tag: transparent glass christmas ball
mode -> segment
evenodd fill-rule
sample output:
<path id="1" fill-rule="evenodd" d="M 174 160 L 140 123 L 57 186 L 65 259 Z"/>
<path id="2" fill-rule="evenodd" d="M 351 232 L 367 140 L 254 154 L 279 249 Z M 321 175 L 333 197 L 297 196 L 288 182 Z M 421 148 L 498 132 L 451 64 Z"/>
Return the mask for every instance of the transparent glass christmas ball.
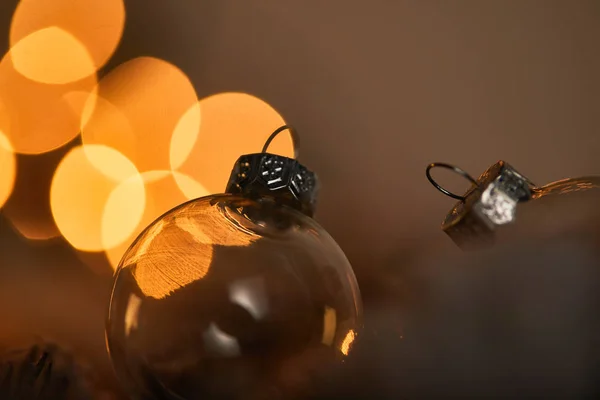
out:
<path id="1" fill-rule="evenodd" d="M 168 212 L 145 230 L 126 253 L 116 273 L 106 330 L 108 348 L 117 374 L 136 399 L 263 399 L 304 397 L 316 377 L 341 363 L 351 350 L 360 326 L 361 304 L 359 291 L 352 268 L 338 245 L 313 219 L 289 207 L 243 196 L 226 194 L 206 197 L 186 203 Z"/>

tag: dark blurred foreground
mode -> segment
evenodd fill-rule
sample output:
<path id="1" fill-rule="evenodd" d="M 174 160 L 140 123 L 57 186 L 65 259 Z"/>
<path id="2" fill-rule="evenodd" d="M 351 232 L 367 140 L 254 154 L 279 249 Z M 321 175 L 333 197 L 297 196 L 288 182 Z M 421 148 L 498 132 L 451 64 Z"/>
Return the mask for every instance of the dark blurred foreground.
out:
<path id="1" fill-rule="evenodd" d="M 399 257 L 380 272 L 380 296 L 366 301 L 366 329 L 356 349 L 356 358 L 347 364 L 346 375 L 340 376 L 324 398 L 408 398 L 597 398 L 600 394 L 600 275 L 600 204 L 597 191 L 562 196 L 519 206 L 516 223 L 499 232 L 497 247 L 473 253 L 445 252 L 441 243 L 433 243 L 411 258 Z"/>

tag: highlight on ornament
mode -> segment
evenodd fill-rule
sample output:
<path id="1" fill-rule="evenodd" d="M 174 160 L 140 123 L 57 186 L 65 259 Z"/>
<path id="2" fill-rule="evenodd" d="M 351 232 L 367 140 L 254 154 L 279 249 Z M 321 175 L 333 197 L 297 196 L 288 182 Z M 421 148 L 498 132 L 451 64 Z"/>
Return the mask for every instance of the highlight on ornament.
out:
<path id="1" fill-rule="evenodd" d="M 142 216 L 134 230 L 128 230 L 127 238 L 120 244 L 116 246 L 111 246 L 110 242 L 112 235 L 109 224 L 104 224 L 102 229 L 108 229 L 103 234 L 103 246 L 111 266 L 116 269 L 122 257 L 129 246 L 142 230 L 160 216 L 174 207 L 191 199 L 205 196 L 210 193 L 199 183 L 180 173 L 167 170 L 161 171 L 151 171 L 140 173 L 144 186 L 146 198 Z M 132 192 L 136 192 L 139 184 L 139 177 L 136 175 L 121 182 L 110 194 L 105 204 L 103 214 L 103 220 L 108 221 L 118 220 L 122 205 L 127 203 Z M 177 182 L 181 182 L 185 190 L 180 189 Z"/>
<path id="2" fill-rule="evenodd" d="M 317 176 L 295 159 L 270 152 L 270 146 L 282 132 L 289 131 L 293 147 L 299 144 L 296 132 L 288 126 L 282 126 L 273 132 L 260 152 L 260 144 L 238 157 L 228 179 L 224 180 L 225 193 L 204 196 L 176 206 L 153 222 L 135 239 L 122 258 L 115 275 L 106 330 L 107 345 L 116 373 L 132 397 L 137 398 L 263 398 L 274 391 L 285 398 L 306 395 L 315 377 L 339 366 L 351 352 L 361 327 L 362 308 L 360 294 L 352 268 L 338 245 L 313 218 L 319 186 Z"/>

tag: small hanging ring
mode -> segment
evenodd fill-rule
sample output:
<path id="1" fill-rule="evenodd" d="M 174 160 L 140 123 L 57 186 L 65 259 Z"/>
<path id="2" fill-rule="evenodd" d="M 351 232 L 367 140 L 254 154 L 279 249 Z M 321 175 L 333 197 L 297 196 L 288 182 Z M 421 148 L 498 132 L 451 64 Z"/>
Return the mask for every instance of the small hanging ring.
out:
<path id="1" fill-rule="evenodd" d="M 295 129 L 291 126 L 287 125 L 283 125 L 274 131 L 269 137 L 265 143 L 261 152 L 266 153 L 271 143 L 278 134 L 286 130 L 290 131 L 289 132 L 291 137 L 294 150 L 294 158 L 297 159 L 299 155 L 299 138 L 297 133 Z"/>
<path id="2" fill-rule="evenodd" d="M 455 166 L 449 164 L 443 163 L 432 163 L 427 166 L 426 171 L 426 175 L 428 179 L 435 188 L 446 195 L 464 202 L 466 198 L 453 193 L 444 188 L 435 181 L 432 177 L 430 171 L 434 168 L 439 167 L 449 169 L 457 173 L 465 178 L 475 185 L 476 185 L 477 187 L 478 183 L 473 177 L 463 170 Z"/>

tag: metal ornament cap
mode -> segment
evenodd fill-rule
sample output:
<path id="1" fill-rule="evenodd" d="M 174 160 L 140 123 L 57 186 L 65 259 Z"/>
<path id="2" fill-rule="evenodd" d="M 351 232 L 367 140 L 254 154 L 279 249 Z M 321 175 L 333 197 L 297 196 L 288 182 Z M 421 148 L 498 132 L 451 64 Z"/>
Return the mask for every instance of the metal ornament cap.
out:
<path id="1" fill-rule="evenodd" d="M 280 127 L 271 134 L 264 145 L 261 153 L 242 155 L 236 162 L 232 170 L 225 192 L 232 194 L 241 194 L 253 197 L 271 200 L 278 204 L 285 205 L 295 209 L 312 218 L 315 211 L 319 188 L 318 176 L 296 160 L 299 153 L 299 139 L 295 129 L 287 125 Z M 289 158 L 284 156 L 272 154 L 267 152 L 269 145 L 276 136 L 286 130 L 290 133 L 294 148 L 294 158 Z"/>
<path id="2" fill-rule="evenodd" d="M 235 163 L 225 193 L 242 194 L 250 196 L 264 196 L 272 198 L 275 202 L 289 206 L 298 210 L 309 216 L 314 216 L 319 187 L 317 175 L 294 159 L 269 153 L 255 153 L 241 156 Z"/>
<path id="3" fill-rule="evenodd" d="M 452 196 L 460 199 L 446 217 L 442 224 L 442 228 L 459 247 L 464 250 L 471 250 L 489 246 L 494 243 L 494 233 L 497 228 L 514 221 L 516 215 L 518 203 L 532 199 L 536 186 L 528 179 L 504 161 L 499 161 L 486 170 L 478 179 L 469 178 L 473 183 L 464 196 Z M 434 167 L 440 165 L 430 164 L 427 175 L 430 179 L 429 170 Z"/>

